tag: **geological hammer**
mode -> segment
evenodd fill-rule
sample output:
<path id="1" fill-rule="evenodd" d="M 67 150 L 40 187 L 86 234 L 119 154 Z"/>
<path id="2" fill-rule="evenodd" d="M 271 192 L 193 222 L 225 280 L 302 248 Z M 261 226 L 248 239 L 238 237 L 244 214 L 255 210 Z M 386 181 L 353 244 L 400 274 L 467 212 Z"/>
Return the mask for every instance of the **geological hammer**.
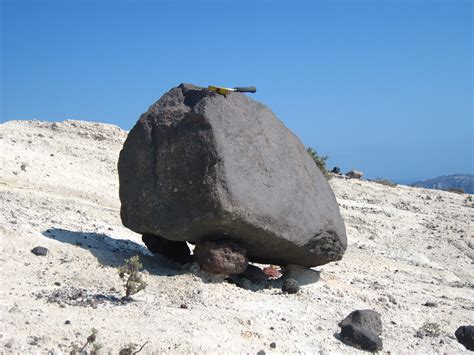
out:
<path id="1" fill-rule="evenodd" d="M 242 92 L 255 93 L 257 89 L 253 86 L 249 87 L 240 87 L 228 88 L 220 87 L 209 85 L 208 88 L 209 90 L 225 96 L 226 95 L 230 92 Z"/>

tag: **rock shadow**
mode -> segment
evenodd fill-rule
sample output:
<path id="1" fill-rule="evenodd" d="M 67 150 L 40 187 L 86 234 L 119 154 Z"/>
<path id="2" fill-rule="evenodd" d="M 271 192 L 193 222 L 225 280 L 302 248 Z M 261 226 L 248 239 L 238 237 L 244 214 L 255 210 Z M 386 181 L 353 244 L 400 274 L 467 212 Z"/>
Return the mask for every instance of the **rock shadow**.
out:
<path id="1" fill-rule="evenodd" d="M 58 228 L 50 228 L 42 232 L 45 237 L 56 240 L 63 243 L 67 243 L 87 250 L 93 254 L 102 266 L 118 267 L 124 265 L 124 260 L 138 254 L 145 270 L 154 275 L 163 276 L 173 276 L 184 273 L 181 266 L 160 255 L 154 255 L 144 246 L 129 240 L 117 239 L 103 233 L 76 231 Z"/>

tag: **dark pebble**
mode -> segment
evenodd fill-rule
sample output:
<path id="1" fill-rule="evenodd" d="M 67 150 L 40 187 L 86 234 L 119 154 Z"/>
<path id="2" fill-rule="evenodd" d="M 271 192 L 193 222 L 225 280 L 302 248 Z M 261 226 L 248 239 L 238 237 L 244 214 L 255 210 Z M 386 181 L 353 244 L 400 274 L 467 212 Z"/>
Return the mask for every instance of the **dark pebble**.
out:
<path id="1" fill-rule="evenodd" d="M 276 344 L 277 343 L 273 342 L 271 343 L 270 344 L 270 348 L 275 349 L 276 348 Z"/>
<path id="2" fill-rule="evenodd" d="M 300 287 L 299 283 L 295 280 L 290 278 L 286 280 L 285 280 L 282 287 L 282 291 L 286 293 L 293 294 L 297 293 L 299 291 Z"/>
<path id="3" fill-rule="evenodd" d="M 34 255 L 39 256 L 46 256 L 48 252 L 48 249 L 44 247 L 38 246 L 34 248 L 31 251 Z"/>
<path id="4" fill-rule="evenodd" d="M 181 304 L 180 307 L 182 309 L 188 309 L 188 306 L 185 304 Z"/>
<path id="5" fill-rule="evenodd" d="M 56 286 L 60 286 L 61 285 L 60 282 L 54 282 L 55 287 Z"/>
<path id="6" fill-rule="evenodd" d="M 424 306 L 429 307 L 437 307 L 438 305 L 436 303 L 432 302 L 427 302 L 423 304 Z"/>
<path id="7" fill-rule="evenodd" d="M 257 352 L 257 355 L 266 355 L 265 351 L 263 350 L 261 350 Z"/>
<path id="8" fill-rule="evenodd" d="M 67 325 L 71 324 L 70 320 L 66 320 L 65 323 Z"/>

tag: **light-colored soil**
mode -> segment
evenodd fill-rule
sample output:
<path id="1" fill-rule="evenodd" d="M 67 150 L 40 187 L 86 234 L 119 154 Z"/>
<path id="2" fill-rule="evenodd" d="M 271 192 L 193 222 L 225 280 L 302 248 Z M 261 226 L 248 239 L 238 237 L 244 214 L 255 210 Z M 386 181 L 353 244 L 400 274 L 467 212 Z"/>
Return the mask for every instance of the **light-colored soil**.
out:
<path id="1" fill-rule="evenodd" d="M 98 331 L 97 341 L 103 344 L 101 352 L 115 354 L 128 343 L 146 344 L 141 353 L 256 353 L 263 349 L 267 354 L 288 353 L 363 353 L 338 341 L 338 322 L 355 309 L 374 309 L 382 314 L 384 353 L 469 353 L 455 338 L 454 332 L 458 326 L 472 324 L 474 319 L 474 240 L 473 235 L 474 205 L 466 195 L 404 186 L 390 187 L 372 182 L 334 178 L 330 182 L 336 194 L 348 232 L 349 247 L 343 261 L 319 267 L 320 281 L 305 285 L 297 295 L 282 294 L 278 288 L 247 290 L 205 275 L 193 268 L 185 270 L 161 257 L 151 255 L 142 244 L 140 236 L 122 227 L 119 214 L 118 183 L 116 161 L 127 132 L 114 126 L 78 121 L 55 123 L 35 121 L 13 121 L 0 125 L 0 316 L 0 353 L 68 353 L 74 343 L 82 346 L 94 326 Z M 121 304 L 115 300 L 123 294 L 123 284 L 116 271 L 124 259 L 137 254 L 141 256 L 147 288 L 135 296 L 135 302 Z M 440 336 L 419 338 L 415 335 L 425 322 L 439 323 Z M 50 249 L 47 257 L 35 256 L 29 251 L 37 245 Z M 435 302 L 437 307 L 424 306 L 425 302 Z"/>

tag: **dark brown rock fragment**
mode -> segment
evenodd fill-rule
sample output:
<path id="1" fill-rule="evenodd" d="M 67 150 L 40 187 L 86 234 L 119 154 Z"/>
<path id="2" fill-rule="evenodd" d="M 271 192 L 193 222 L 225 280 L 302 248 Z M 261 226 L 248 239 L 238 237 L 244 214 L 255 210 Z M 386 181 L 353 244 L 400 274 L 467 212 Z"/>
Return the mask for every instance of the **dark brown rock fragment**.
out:
<path id="1" fill-rule="evenodd" d="M 246 269 L 248 265 L 248 259 L 246 256 L 246 251 L 235 243 L 226 241 L 213 242 L 211 241 L 206 241 L 204 242 L 197 242 L 194 251 L 194 257 L 200 268 L 208 273 L 230 275 L 243 273 Z"/>

